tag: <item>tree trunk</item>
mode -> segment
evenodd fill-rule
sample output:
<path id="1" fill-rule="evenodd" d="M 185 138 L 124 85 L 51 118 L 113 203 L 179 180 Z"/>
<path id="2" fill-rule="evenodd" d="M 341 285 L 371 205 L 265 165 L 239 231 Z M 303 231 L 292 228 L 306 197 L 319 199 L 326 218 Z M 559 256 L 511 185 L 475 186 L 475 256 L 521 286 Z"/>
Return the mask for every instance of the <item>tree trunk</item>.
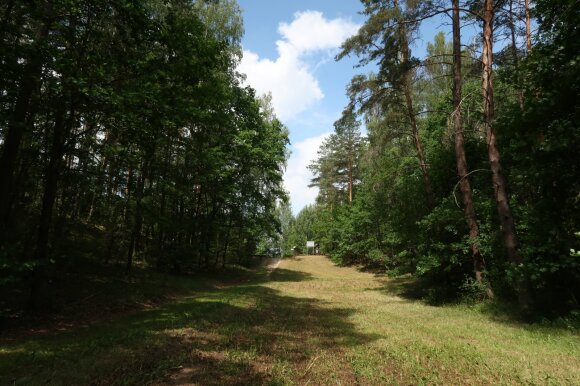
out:
<path id="1" fill-rule="evenodd" d="M 157 253 L 157 259 L 156 257 L 157 265 L 157 269 L 160 271 L 163 265 L 163 261 L 162 256 L 163 256 L 164 234 L 164 222 L 166 199 L 166 195 L 165 190 L 162 186 L 161 190 L 160 205 L 159 213 L 160 219 L 158 220 L 158 224 L 157 247 L 156 249 Z"/>
<path id="2" fill-rule="evenodd" d="M 472 192 L 468 176 L 468 169 L 467 160 L 465 152 L 463 126 L 461 108 L 462 88 L 461 55 L 460 16 L 459 5 L 459 0 L 453 0 L 453 117 L 456 160 L 459 182 L 466 221 L 469 228 L 469 235 L 471 243 L 471 250 L 474 267 L 475 280 L 480 283 L 483 281 L 483 273 L 485 269 L 485 263 L 478 244 L 479 230 L 473 200 Z M 487 287 L 487 295 L 490 299 L 494 296 L 490 287 Z"/>
<path id="3" fill-rule="evenodd" d="M 30 292 L 28 303 L 29 309 L 37 309 L 39 305 L 40 289 L 44 280 L 45 270 L 48 258 L 48 243 L 54 205 L 57 193 L 58 183 L 64 152 L 64 147 L 66 136 L 65 109 L 61 107 L 57 112 L 55 118 L 54 129 L 50 154 L 50 160 L 46 170 L 41 213 L 39 223 L 35 249 L 33 259 L 35 263 L 31 277 Z M 72 110 L 69 114 L 75 114 Z"/>
<path id="4" fill-rule="evenodd" d="M 210 268 L 210 257 L 211 245 L 213 240 L 215 236 L 215 219 L 218 209 L 215 203 L 212 203 L 212 208 L 210 212 L 206 214 L 206 220 L 205 229 L 203 250 L 204 256 L 204 260 L 205 268 L 208 269 Z"/>
<path id="5" fill-rule="evenodd" d="M 352 158 L 349 158 L 348 165 L 348 193 L 349 203 L 352 203 L 353 199 L 353 165 Z"/>
<path id="6" fill-rule="evenodd" d="M 108 164 L 109 160 L 106 154 L 101 153 L 101 158 L 99 162 L 98 169 L 97 185 L 93 189 L 91 197 L 90 204 L 86 218 L 87 223 L 91 221 L 97 201 L 103 197 L 103 187 L 105 184 L 105 177 L 107 173 Z M 110 132 L 106 130 L 105 134 L 102 149 L 107 148 L 110 137 Z M 104 188 L 105 194 L 107 193 L 107 188 Z"/>
<path id="7" fill-rule="evenodd" d="M 496 133 L 493 126 L 494 120 L 493 75 L 492 71 L 493 57 L 493 32 L 494 10 L 493 0 L 485 0 L 483 18 L 483 46 L 482 63 L 483 67 L 482 84 L 484 103 L 484 126 L 486 131 L 488 154 L 498 215 L 504 237 L 504 244 L 509 261 L 516 267 L 522 264 L 522 259 L 518 249 L 518 242 L 514 220 L 509 203 L 506 184 L 501 165 Z M 516 283 L 520 305 L 524 308 L 528 308 L 531 302 L 529 291 L 521 276 Z"/>
<path id="8" fill-rule="evenodd" d="M 107 263 L 112 259 L 118 230 L 121 228 L 124 219 L 123 214 L 117 203 L 115 203 L 113 198 L 115 193 L 119 190 L 121 177 L 120 176 L 120 172 L 113 161 L 109 163 L 108 170 L 109 175 L 106 188 L 107 192 L 106 203 L 106 208 L 109 210 L 104 213 L 108 213 L 109 233 L 109 238 L 106 252 L 104 258 L 105 263 Z M 118 177 L 114 178 L 112 177 L 114 172 Z"/>
<path id="9" fill-rule="evenodd" d="M 136 204 L 134 217 L 134 221 L 131 233 L 128 251 L 127 254 L 127 259 L 125 271 L 126 276 L 131 273 L 133 261 L 133 257 L 137 240 L 140 234 L 142 226 L 142 200 L 145 178 L 143 161 L 139 173 L 135 195 L 135 200 Z"/>
<path id="10" fill-rule="evenodd" d="M 65 126 L 64 118 L 65 112 L 62 108 L 57 114 L 55 120 L 53 138 L 51 149 L 51 157 L 46 172 L 41 214 L 40 219 L 35 255 L 35 259 L 41 261 L 46 259 L 47 255 L 48 238 L 50 226 L 58 185 L 58 180 L 62 163 L 62 159 L 64 154 Z"/>
<path id="11" fill-rule="evenodd" d="M 532 48 L 531 33 L 531 20 L 529 6 L 529 0 L 525 0 L 525 6 L 526 26 L 526 44 L 528 52 L 530 52 Z"/>
<path id="12" fill-rule="evenodd" d="M 126 204 L 124 208 L 124 212 L 123 216 L 126 227 L 128 228 L 129 224 L 130 208 L 130 201 L 132 194 L 131 188 L 133 184 L 133 166 L 129 160 L 126 182 L 125 193 L 125 197 Z"/>
<path id="13" fill-rule="evenodd" d="M 226 265 L 228 246 L 229 248 L 230 234 L 232 230 L 232 220 L 231 215 L 228 219 L 228 225 L 227 223 L 226 233 L 223 252 L 222 255 L 222 263 L 221 268 L 224 269 Z"/>
<path id="14" fill-rule="evenodd" d="M 48 19 L 35 32 L 35 47 L 32 51 L 33 53 L 24 67 L 14 108 L 9 120 L 5 133 L 4 142 L 0 159 L 0 231 L 7 228 L 9 221 L 10 205 L 13 188 L 13 179 L 16 162 L 22 139 L 27 128 L 27 121 L 32 121 L 31 101 L 35 92 L 38 92 L 41 80 L 42 66 L 42 60 L 39 47 L 43 41 L 47 38 L 50 26 Z"/>
<path id="15" fill-rule="evenodd" d="M 157 269 L 161 270 L 163 266 L 163 258 L 164 254 L 162 253 L 163 249 L 165 233 L 165 222 L 164 220 L 166 204 L 166 196 L 165 181 L 170 164 L 171 152 L 171 143 L 167 145 L 162 170 L 158 179 L 158 184 L 160 191 L 160 196 L 159 217 L 157 222 L 158 228 L 157 242 L 156 251 L 157 255 L 156 260 Z"/>

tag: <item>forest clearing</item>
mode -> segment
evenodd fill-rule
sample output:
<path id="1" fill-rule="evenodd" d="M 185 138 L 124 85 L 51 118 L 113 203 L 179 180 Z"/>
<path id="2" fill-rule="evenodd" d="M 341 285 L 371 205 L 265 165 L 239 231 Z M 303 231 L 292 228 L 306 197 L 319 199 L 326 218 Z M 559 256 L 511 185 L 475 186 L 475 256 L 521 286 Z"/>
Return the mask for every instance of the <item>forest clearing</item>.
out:
<path id="1" fill-rule="evenodd" d="M 71 327 L 63 331 L 38 332 L 11 342 L 4 338 L 0 348 L 0 384 L 176 384 L 209 385 L 311 384 L 362 385 L 391 384 L 484 384 L 571 385 L 580 383 L 580 338 L 575 330 L 561 327 L 523 324 L 482 311 L 481 304 L 475 307 L 453 305 L 436 307 L 414 299 L 408 294 L 411 283 L 409 278 L 389 279 L 383 275 L 364 272 L 352 267 L 337 267 L 324 256 L 300 256 L 282 260 L 273 272 L 266 268 L 244 271 L 228 282 L 206 279 L 204 283 L 190 279 L 190 293 L 163 305 L 116 316 L 109 320 Z"/>

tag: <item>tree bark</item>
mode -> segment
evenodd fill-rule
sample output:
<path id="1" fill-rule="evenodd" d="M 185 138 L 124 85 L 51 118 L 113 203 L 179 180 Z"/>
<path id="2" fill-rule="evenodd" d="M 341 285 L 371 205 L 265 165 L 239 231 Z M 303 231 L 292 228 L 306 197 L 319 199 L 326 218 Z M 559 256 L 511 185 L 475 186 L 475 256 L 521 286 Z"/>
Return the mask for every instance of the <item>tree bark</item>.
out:
<path id="1" fill-rule="evenodd" d="M 525 6 L 526 26 L 526 44 L 528 52 L 532 51 L 531 30 L 531 19 L 529 5 L 529 0 L 525 0 Z"/>
<path id="2" fill-rule="evenodd" d="M 508 259 L 516 267 L 520 266 L 523 261 L 518 249 L 518 240 L 514 220 L 509 203 L 506 184 L 502 169 L 496 133 L 493 125 L 494 119 L 493 74 L 492 70 L 493 60 L 493 36 L 494 4 L 493 0 L 484 0 L 483 25 L 483 45 L 482 64 L 483 68 L 482 85 L 484 104 L 484 126 L 486 131 L 488 155 L 492 177 L 492 182 L 498 215 L 504 238 L 504 244 Z M 516 284 L 520 306 L 524 308 L 530 307 L 531 299 L 523 278 L 519 277 Z"/>
<path id="3" fill-rule="evenodd" d="M 460 19 L 459 0 L 453 0 L 453 107 L 453 116 L 455 149 L 457 170 L 464 209 L 465 218 L 469 229 L 469 236 L 471 243 L 471 249 L 475 278 L 477 282 L 482 283 L 485 266 L 485 262 L 480 250 L 478 243 L 479 232 L 476 214 L 473 201 L 472 191 L 468 176 L 468 165 L 465 151 L 463 126 L 461 109 L 462 87 Z M 489 285 L 486 290 L 488 298 L 493 298 L 493 293 Z"/>

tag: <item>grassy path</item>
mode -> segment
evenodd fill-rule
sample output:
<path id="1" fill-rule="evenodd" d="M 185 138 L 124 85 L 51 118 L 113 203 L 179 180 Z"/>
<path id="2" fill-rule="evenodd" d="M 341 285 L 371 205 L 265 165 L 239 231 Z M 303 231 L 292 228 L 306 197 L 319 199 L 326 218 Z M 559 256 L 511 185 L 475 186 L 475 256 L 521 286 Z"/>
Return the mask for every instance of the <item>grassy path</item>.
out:
<path id="1" fill-rule="evenodd" d="M 209 282 L 181 300 L 155 309 L 132 313 L 111 321 L 51 334 L 32 337 L 25 341 L 0 343 L 0 384 L 154 384 L 231 385 L 290 384 L 308 385 L 446 384 L 509 384 L 580 384 L 580 339 L 577 332 L 497 321 L 466 307 L 432 307 L 396 295 L 396 282 L 352 269 L 335 267 L 326 258 L 318 256 L 302 256 L 281 261 L 277 269 L 270 273 L 266 269 L 233 283 Z"/>

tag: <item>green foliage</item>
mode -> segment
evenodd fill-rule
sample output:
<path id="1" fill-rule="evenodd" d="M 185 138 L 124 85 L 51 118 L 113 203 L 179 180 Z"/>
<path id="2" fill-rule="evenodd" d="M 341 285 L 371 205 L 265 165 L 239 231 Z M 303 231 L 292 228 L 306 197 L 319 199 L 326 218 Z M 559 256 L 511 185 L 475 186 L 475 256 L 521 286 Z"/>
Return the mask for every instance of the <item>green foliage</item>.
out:
<path id="1" fill-rule="evenodd" d="M 361 200 L 357 200 L 354 205 L 341 207 L 337 212 L 334 227 L 336 234 L 336 244 L 331 257 L 336 261 L 342 264 L 350 264 L 359 262 L 363 259 L 366 259 L 372 246 L 372 241 L 368 236 L 368 232 L 371 225 L 368 214 L 360 204 Z"/>
<path id="2" fill-rule="evenodd" d="M 135 264 L 148 264 L 164 271 L 180 272 L 224 266 L 227 262 L 243 262 L 251 257 L 261 237 L 277 235 L 280 229 L 276 206 L 286 195 L 281 185 L 289 134 L 283 124 L 266 109 L 250 87 L 243 87 L 236 66 L 240 59 L 243 26 L 240 8 L 235 1 L 124 1 L 107 4 L 61 0 L 36 3 L 13 1 L 1 5 L 0 57 L 0 252 L 3 277 L 17 279 L 32 276 L 31 282 L 46 282 L 49 271 L 43 268 L 50 259 L 61 262 L 69 258 L 63 254 L 77 237 L 94 237 L 93 254 L 106 264 L 125 259 L 127 274 Z"/>
<path id="3" fill-rule="evenodd" d="M 461 294 L 461 298 L 462 302 L 470 304 L 478 303 L 483 301 L 488 300 L 487 291 L 489 287 L 489 283 L 482 281 L 478 281 L 471 277 L 466 277 L 459 290 Z"/>
<path id="4" fill-rule="evenodd" d="M 577 307 L 577 300 L 580 293 L 580 273 L 578 259 L 569 250 L 578 248 L 579 241 L 575 234 L 580 228 L 580 208 L 578 200 L 580 170 L 577 166 L 577 150 L 580 146 L 579 123 L 577 91 L 579 87 L 580 67 L 578 63 L 579 42 L 571 35 L 570 28 L 574 29 L 579 21 L 577 12 L 572 11 L 571 2 L 556 2 L 538 1 L 536 8 L 540 30 L 540 38 L 533 50 L 521 63 L 521 79 L 525 79 L 523 86 L 525 101 L 523 113 L 509 100 L 502 104 L 498 121 L 504 133 L 504 152 L 509 155 L 506 161 L 510 172 L 511 189 L 522 242 L 522 253 L 525 257 L 524 269 L 535 291 L 537 307 L 545 312 L 560 311 Z M 507 84 L 506 88 L 513 87 L 514 78 L 507 73 L 501 73 Z"/>
<path id="5" fill-rule="evenodd" d="M 315 186 L 319 188 L 318 203 L 331 208 L 353 200 L 355 187 L 360 183 L 360 171 L 362 151 L 366 142 L 361 138 L 360 125 L 352 112 L 346 110 L 341 118 L 334 123 L 335 131 L 323 143 L 318 152 L 318 159 L 308 166 L 314 176 L 309 186 Z"/>
<path id="6" fill-rule="evenodd" d="M 253 89 L 243 86 L 235 68 L 240 59 L 243 26 L 240 9 L 235 1 L 133 0 L 107 3 L 59 0 L 48 2 L 11 1 L 0 4 L 0 218 L 0 286 L 31 284 L 34 293 L 80 252 L 71 247 L 84 238 L 92 242 L 86 252 L 106 265 L 124 260 L 127 274 L 136 263 L 175 273 L 216 268 L 231 263 L 250 263 L 253 253 L 280 250 L 283 255 L 304 252 L 307 239 L 316 241 L 320 249 L 341 264 L 370 264 L 394 273 L 414 273 L 430 284 L 429 294 L 437 303 L 449 298 L 476 301 L 488 284 L 499 298 L 512 299 L 527 285 L 536 309 L 554 317 L 578 307 L 580 295 L 580 223 L 580 169 L 577 161 L 580 144 L 578 93 L 580 86 L 580 41 L 575 37 L 580 20 L 574 0 L 537 1 L 534 10 L 539 31 L 530 53 L 518 48 L 519 7 L 513 13 L 499 6 L 495 21 L 498 31 L 514 32 L 515 43 L 502 50 L 494 64 L 495 127 L 523 264 L 508 264 L 495 203 L 483 125 L 480 70 L 473 45 L 462 53 L 463 85 L 461 107 L 466 155 L 479 235 L 471 238 L 459 196 L 451 96 L 451 46 L 440 33 L 427 47 L 427 58 L 413 58 L 410 48 L 420 32 L 420 19 L 434 11 L 434 2 L 399 1 L 363 1 L 366 21 L 356 35 L 346 41 L 338 58 L 356 53 L 362 65 L 374 63 L 378 72 L 354 77 L 348 89 L 349 104 L 310 168 L 320 192 L 316 205 L 305 207 L 294 220 L 282 184 L 289 132 L 273 113 L 268 96 L 257 98 Z M 471 245 L 477 245 L 485 262 L 486 282 L 474 282 Z M 367 137 L 361 135 L 361 122 L 366 127 Z"/>
<path id="7" fill-rule="evenodd" d="M 310 240 L 314 240 L 316 234 L 315 231 L 315 223 L 321 218 L 316 215 L 319 213 L 315 206 L 307 206 L 298 213 L 288 233 L 288 244 L 298 253 L 306 252 L 306 242 Z"/>
<path id="8" fill-rule="evenodd" d="M 417 67 L 406 68 L 405 56 L 406 39 L 416 37 L 419 23 L 411 22 L 402 29 L 397 23 L 403 12 L 409 21 L 427 12 L 430 4 L 419 7 L 406 3 L 399 8 L 393 2 L 364 2 L 367 20 L 357 34 L 346 41 L 338 59 L 352 53 L 358 55 L 362 64 L 377 63 L 378 74 L 356 75 L 348 88 L 349 110 L 362 115 L 368 132 L 367 145 L 359 150 L 360 178 L 353 204 L 337 198 L 335 167 L 348 158 L 332 149 L 330 141 L 324 144 L 312 168 L 316 177 L 313 183 L 322 188 L 317 202 L 329 212 L 316 237 L 328 240 L 325 251 L 338 263 L 374 265 L 396 274 L 409 272 L 419 276 L 430 286 L 426 296 L 436 303 L 451 300 L 478 301 L 486 297 L 490 288 L 502 299 L 514 299 L 524 280 L 532 292 L 535 310 L 553 316 L 577 308 L 580 295 L 579 240 L 575 235 L 580 227 L 578 150 L 580 146 L 577 91 L 580 87 L 580 48 L 574 32 L 579 20 L 571 1 L 538 1 L 535 8 L 540 34 L 532 51 L 527 56 L 515 47 L 508 47 L 497 56 L 495 90 L 495 128 L 499 136 L 501 161 L 509 186 L 523 264 L 515 266 L 507 261 L 504 250 L 503 231 L 499 228 L 482 121 L 480 67 L 471 47 L 462 53 L 463 88 L 461 106 L 469 177 L 479 230 L 477 238 L 470 237 L 463 210 L 455 163 L 451 97 L 451 46 L 440 33 L 427 48 L 427 56 L 422 62 L 409 58 Z M 403 100 L 404 77 L 410 73 L 414 83 L 411 97 L 423 112 L 417 115 L 418 134 L 412 132 Z M 415 136 L 422 142 L 436 205 L 426 205 L 425 189 L 415 150 Z M 471 247 L 475 242 L 486 265 L 484 282 L 474 280 Z M 511 33 L 510 20 L 518 20 L 517 6 L 512 15 L 508 9 L 498 10 L 496 22 L 499 28 Z M 514 39 L 520 39 L 516 27 Z"/>

